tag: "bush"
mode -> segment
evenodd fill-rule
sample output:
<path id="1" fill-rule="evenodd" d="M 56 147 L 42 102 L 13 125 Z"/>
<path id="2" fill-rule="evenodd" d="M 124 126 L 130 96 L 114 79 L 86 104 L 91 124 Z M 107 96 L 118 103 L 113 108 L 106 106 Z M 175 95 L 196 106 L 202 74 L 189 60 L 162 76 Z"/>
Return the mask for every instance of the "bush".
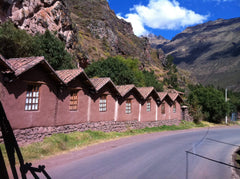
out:
<path id="1" fill-rule="evenodd" d="M 220 91 L 211 86 L 207 87 L 203 87 L 202 85 L 198 85 L 196 86 L 190 87 L 191 91 L 188 97 L 188 101 L 191 106 L 192 112 L 195 113 L 196 120 L 202 118 L 210 122 L 219 123 L 220 123 L 228 111 L 228 105 L 225 101 L 224 94 Z M 201 109 L 200 111 L 198 110 Z"/>
<path id="2" fill-rule="evenodd" d="M 43 34 L 37 34 L 36 36 L 32 36 L 25 31 L 16 28 L 13 23 L 9 22 L 5 22 L 0 27 L 0 44 L 5 44 L 0 46 L 0 53 L 6 58 L 30 57 L 33 56 L 44 56 L 49 63 L 55 70 L 62 69 L 73 68 L 72 59 L 71 55 L 65 50 L 65 44 L 49 31 L 48 30 Z"/>
<path id="3" fill-rule="evenodd" d="M 157 79 L 153 71 L 149 72 L 145 70 L 140 72 L 139 67 L 139 61 L 136 59 L 126 59 L 122 57 L 118 56 L 116 57 L 112 57 L 105 59 L 107 60 L 102 60 L 94 62 L 85 69 L 85 71 L 89 77 L 110 77 L 114 83 L 118 85 L 133 84 L 137 86 L 138 87 L 149 86 L 153 86 L 156 90 L 161 91 L 163 90 L 163 86 Z"/>
<path id="4" fill-rule="evenodd" d="M 128 66 L 119 60 L 115 58 L 110 57 L 105 60 L 102 60 L 94 62 L 85 69 L 85 71 L 89 77 L 110 77 L 113 82 L 118 85 L 131 84 L 133 84 L 135 81 L 134 75 L 130 68 L 128 68 Z"/>

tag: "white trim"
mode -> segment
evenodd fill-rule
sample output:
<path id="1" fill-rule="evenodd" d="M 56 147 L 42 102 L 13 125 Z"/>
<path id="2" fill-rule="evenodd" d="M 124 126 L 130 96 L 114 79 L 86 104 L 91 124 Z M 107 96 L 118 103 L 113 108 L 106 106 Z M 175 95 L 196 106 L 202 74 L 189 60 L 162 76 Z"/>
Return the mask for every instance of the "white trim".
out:
<path id="1" fill-rule="evenodd" d="M 118 115 L 118 111 L 119 105 L 118 104 L 118 100 L 116 100 L 115 103 L 115 110 L 114 117 L 114 121 L 117 121 Z"/>
<path id="2" fill-rule="evenodd" d="M 87 113 L 88 111 L 87 121 L 90 122 L 91 106 L 91 97 L 89 95 L 88 100 L 88 110 Z"/>
<path id="3" fill-rule="evenodd" d="M 158 118 L 158 105 L 156 103 L 156 112 L 155 119 L 157 122 Z"/>
<path id="4" fill-rule="evenodd" d="M 140 123 L 141 119 L 141 104 L 139 102 L 139 113 L 138 120 Z"/>

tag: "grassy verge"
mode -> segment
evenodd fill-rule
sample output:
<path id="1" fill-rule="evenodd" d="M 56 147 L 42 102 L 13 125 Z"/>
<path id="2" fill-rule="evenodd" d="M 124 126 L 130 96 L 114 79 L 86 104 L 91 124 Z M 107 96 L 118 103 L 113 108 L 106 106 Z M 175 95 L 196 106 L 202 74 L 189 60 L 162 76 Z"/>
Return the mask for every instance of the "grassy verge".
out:
<path id="1" fill-rule="evenodd" d="M 42 142 L 37 142 L 26 146 L 20 147 L 25 162 L 31 162 L 37 159 L 41 159 L 53 155 L 60 154 L 64 152 L 72 150 L 76 150 L 89 145 L 107 141 L 123 137 L 155 132 L 168 131 L 188 129 L 193 128 L 200 127 L 204 127 L 211 126 L 211 124 L 206 122 L 202 122 L 198 124 L 191 122 L 183 122 L 179 125 L 154 127 L 150 128 L 138 129 L 129 129 L 124 132 L 111 132 L 107 133 L 99 131 L 94 131 L 76 132 L 65 134 L 62 133 L 58 134 L 54 134 L 50 137 L 46 137 Z M 8 161 L 6 151 L 4 145 L 0 144 L 1 149 L 4 155 L 5 161 Z"/>

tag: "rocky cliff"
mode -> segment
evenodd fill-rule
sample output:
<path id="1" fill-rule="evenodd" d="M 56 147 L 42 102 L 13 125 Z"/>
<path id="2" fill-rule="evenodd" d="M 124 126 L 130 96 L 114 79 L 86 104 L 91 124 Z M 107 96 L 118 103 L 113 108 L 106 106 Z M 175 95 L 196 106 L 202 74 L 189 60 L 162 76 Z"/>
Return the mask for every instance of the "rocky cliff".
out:
<path id="1" fill-rule="evenodd" d="M 147 38 L 139 38 L 133 34 L 133 30 L 131 24 L 123 20 L 118 18 L 114 12 L 110 8 L 106 0 L 87 0 L 83 1 L 75 0 L 66 0 L 66 4 L 67 4 L 71 12 L 71 16 L 74 23 L 75 23 L 78 30 L 78 52 L 77 54 L 78 58 L 85 62 L 88 60 L 103 58 L 110 56 L 123 55 L 121 56 L 137 58 L 144 64 L 161 64 L 156 55 L 156 51 L 151 49 L 150 44 Z"/>
<path id="2" fill-rule="evenodd" d="M 58 37 L 66 43 L 66 47 L 75 55 L 81 66 L 85 67 L 88 64 L 93 60 L 97 60 L 111 56 L 121 55 L 127 57 L 137 58 L 142 62 L 143 66 L 161 65 L 159 58 L 164 58 L 164 54 L 161 50 L 157 51 L 152 49 L 147 38 L 144 37 L 140 38 L 134 35 L 131 24 L 121 19 L 118 19 L 115 13 L 109 7 L 107 0 L 0 0 L 0 21 L 4 22 L 11 19 L 18 28 L 23 29 L 32 34 L 40 33 L 44 33 L 47 29 L 51 31 L 56 32 Z"/>
<path id="3" fill-rule="evenodd" d="M 65 42 L 68 49 L 72 49 L 77 41 L 70 16 L 69 15 L 69 11 L 66 6 L 64 1 L 50 0 L 0 0 L 0 22 L 4 22 L 7 20 L 11 20 L 18 28 L 23 29 L 32 34 L 40 33 L 44 33 L 47 29 L 51 31 L 56 32 L 58 37 Z"/>
<path id="4" fill-rule="evenodd" d="M 230 20 L 219 19 L 215 21 L 212 21 L 185 29 L 183 32 L 175 36 L 170 42 L 163 44 L 159 44 L 158 47 L 162 49 L 167 55 L 170 54 L 175 57 L 174 62 L 181 68 L 192 71 L 193 76 L 194 74 L 200 83 L 207 84 L 213 84 L 220 87 L 227 87 L 236 90 L 240 91 L 240 82 L 239 78 L 240 74 L 240 18 L 228 19 Z"/>

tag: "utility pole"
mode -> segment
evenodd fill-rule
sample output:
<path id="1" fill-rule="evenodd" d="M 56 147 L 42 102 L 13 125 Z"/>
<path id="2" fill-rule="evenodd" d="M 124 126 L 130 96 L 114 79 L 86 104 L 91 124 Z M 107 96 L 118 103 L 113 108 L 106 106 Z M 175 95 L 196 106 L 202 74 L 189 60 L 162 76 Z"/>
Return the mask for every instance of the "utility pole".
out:
<path id="1" fill-rule="evenodd" d="M 225 101 L 227 104 L 227 87 L 225 90 Z M 228 121 L 227 123 L 228 119 L 227 113 L 226 111 L 225 122 L 227 125 Z"/>

